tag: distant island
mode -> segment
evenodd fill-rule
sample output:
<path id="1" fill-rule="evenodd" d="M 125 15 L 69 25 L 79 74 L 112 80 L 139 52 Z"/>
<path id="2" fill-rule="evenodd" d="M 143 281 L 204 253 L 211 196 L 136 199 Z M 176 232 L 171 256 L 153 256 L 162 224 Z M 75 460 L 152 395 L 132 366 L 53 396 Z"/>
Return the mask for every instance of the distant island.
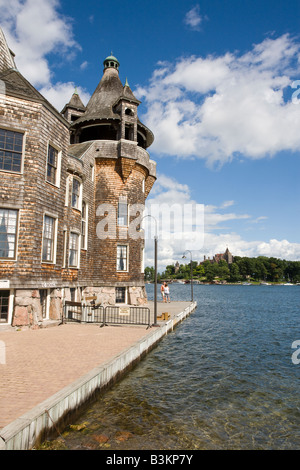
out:
<path id="1" fill-rule="evenodd" d="M 260 256 L 256 257 L 247 257 L 233 256 L 228 249 L 224 253 L 215 255 L 212 259 L 204 257 L 202 262 L 192 261 L 192 271 L 193 281 L 200 283 L 214 283 L 218 284 L 252 282 L 250 283 L 291 283 L 295 284 L 300 283 L 300 261 L 289 261 L 271 257 Z M 177 260 L 174 264 L 166 266 L 165 270 L 157 275 L 158 281 L 166 280 L 170 281 L 189 282 L 191 279 L 191 263 L 185 264 L 180 264 Z M 144 271 L 146 283 L 154 280 L 154 267 L 146 267 Z"/>

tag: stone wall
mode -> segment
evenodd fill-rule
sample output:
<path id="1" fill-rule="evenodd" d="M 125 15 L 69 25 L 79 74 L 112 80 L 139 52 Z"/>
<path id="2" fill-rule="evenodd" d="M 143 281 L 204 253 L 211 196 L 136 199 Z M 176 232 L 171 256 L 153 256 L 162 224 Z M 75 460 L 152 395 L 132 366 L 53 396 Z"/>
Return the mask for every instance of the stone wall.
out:
<path id="1" fill-rule="evenodd" d="M 36 326 L 44 322 L 41 299 L 41 291 L 38 289 L 15 289 L 14 312 L 12 326 Z M 47 294 L 47 310 L 44 311 L 47 315 L 46 319 L 53 320 L 58 320 L 61 318 L 62 310 L 62 293 L 60 289 L 48 289 Z"/>

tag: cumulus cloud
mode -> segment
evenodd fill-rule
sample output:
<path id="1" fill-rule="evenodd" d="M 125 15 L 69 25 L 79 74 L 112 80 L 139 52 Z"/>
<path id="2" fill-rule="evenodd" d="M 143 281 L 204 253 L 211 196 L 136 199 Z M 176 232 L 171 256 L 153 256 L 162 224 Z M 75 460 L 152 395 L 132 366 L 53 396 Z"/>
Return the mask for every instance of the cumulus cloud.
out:
<path id="1" fill-rule="evenodd" d="M 68 102 L 74 90 L 75 84 L 52 83 L 56 80 L 51 70 L 48 59 L 49 54 L 55 54 L 58 59 L 71 60 L 75 54 L 81 51 L 81 47 L 74 38 L 72 27 L 72 20 L 59 13 L 60 0 L 10 0 L 0 0 L 0 8 L 1 14 L 0 23 L 10 47 L 16 55 L 16 64 L 19 70 L 26 78 L 34 86 L 50 101 L 54 97 L 54 106 L 61 110 L 64 104 Z"/>
<path id="2" fill-rule="evenodd" d="M 212 256 L 217 253 L 223 253 L 227 246 L 234 255 L 252 257 L 261 256 L 273 256 L 283 259 L 300 260 L 300 243 L 292 243 L 286 240 L 258 240 L 250 241 L 246 240 L 232 229 L 232 224 L 236 221 L 256 224 L 267 219 L 265 216 L 253 217 L 252 215 L 230 210 L 235 205 L 235 201 L 220 201 L 220 205 L 198 204 L 191 196 L 191 192 L 187 184 L 183 184 L 168 176 L 160 174 L 146 204 L 145 214 L 152 216 L 148 219 L 144 219 L 145 238 L 145 266 L 154 266 L 154 245 L 153 240 L 157 227 L 158 237 L 158 270 L 163 271 L 167 265 L 173 264 L 177 261 L 182 262 L 181 257 L 185 250 L 191 250 L 194 261 L 202 261 L 204 256 Z M 185 219 L 185 208 L 190 208 Z M 198 213 L 194 212 L 196 206 L 200 209 Z M 153 216 L 156 220 L 156 225 L 153 220 Z"/>
<path id="3" fill-rule="evenodd" d="M 43 87 L 39 90 L 42 95 L 59 111 L 61 111 L 66 103 L 68 103 L 75 90 L 75 86 L 74 82 L 68 82 L 64 83 L 58 82 L 54 84 L 50 83 Z M 86 92 L 86 90 L 80 87 L 76 87 L 82 101 L 86 105 L 90 97 L 89 93 Z"/>
<path id="4" fill-rule="evenodd" d="M 266 38 L 262 43 L 253 46 L 252 50 L 242 54 L 229 52 L 222 56 L 192 57 L 181 58 L 174 64 L 161 64 L 154 73 L 148 87 L 139 87 L 135 94 L 143 98 L 147 110 L 142 120 L 153 130 L 156 138 L 151 150 L 161 155 L 175 155 L 182 158 L 198 158 L 205 159 L 209 165 L 219 165 L 241 156 L 252 159 L 258 159 L 274 155 L 282 150 L 298 151 L 300 147 L 300 115 L 298 109 L 291 100 L 284 100 L 284 94 L 293 81 L 292 75 L 296 76 L 300 71 L 300 44 L 287 34 L 275 39 Z"/>

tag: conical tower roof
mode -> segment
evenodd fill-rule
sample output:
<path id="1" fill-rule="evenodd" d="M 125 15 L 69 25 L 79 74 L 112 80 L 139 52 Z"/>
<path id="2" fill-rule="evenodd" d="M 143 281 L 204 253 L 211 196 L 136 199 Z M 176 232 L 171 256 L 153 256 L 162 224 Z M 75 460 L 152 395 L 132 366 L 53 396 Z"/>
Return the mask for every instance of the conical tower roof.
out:
<path id="1" fill-rule="evenodd" d="M 75 88 L 75 90 L 69 102 L 66 104 L 61 112 L 61 114 L 64 114 L 67 108 L 71 108 L 80 111 L 85 111 L 86 109 L 78 93 L 77 88 Z"/>
<path id="2" fill-rule="evenodd" d="M 119 77 L 118 68 L 110 66 L 104 68 L 104 72 L 101 80 L 94 92 L 87 105 L 86 110 L 83 116 L 76 120 L 76 126 L 86 121 L 106 119 L 120 119 L 120 116 L 113 110 L 113 106 L 121 95 L 123 94 L 123 86 Z"/>
<path id="3" fill-rule="evenodd" d="M 127 79 L 126 77 L 126 81 L 122 91 L 122 93 L 118 98 L 117 102 L 115 104 L 122 99 L 127 101 L 132 102 L 138 105 L 141 103 L 134 95 L 128 83 Z"/>
<path id="4" fill-rule="evenodd" d="M 75 90 L 68 104 L 71 107 L 75 107 L 73 108 L 85 110 L 86 108 L 83 103 L 77 91 L 77 88 L 75 88 Z"/>

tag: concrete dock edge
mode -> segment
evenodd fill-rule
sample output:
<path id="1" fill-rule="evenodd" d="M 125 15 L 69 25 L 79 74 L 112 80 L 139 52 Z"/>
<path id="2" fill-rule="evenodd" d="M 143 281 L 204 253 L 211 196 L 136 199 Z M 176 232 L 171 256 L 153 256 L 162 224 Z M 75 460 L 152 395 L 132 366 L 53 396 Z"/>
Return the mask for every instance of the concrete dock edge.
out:
<path id="1" fill-rule="evenodd" d="M 189 306 L 179 313 L 173 318 L 159 325 L 159 327 L 154 327 L 150 334 L 136 343 L 131 347 L 117 356 L 112 360 L 93 369 L 77 380 L 42 402 L 31 410 L 18 418 L 0 430 L 0 450 L 29 450 L 33 448 L 47 431 L 54 428 L 67 414 L 77 409 L 89 400 L 93 394 L 100 391 L 123 376 L 129 369 L 140 360 L 166 335 L 174 329 L 174 327 L 188 316 L 197 308 L 197 302 L 192 302 Z"/>

